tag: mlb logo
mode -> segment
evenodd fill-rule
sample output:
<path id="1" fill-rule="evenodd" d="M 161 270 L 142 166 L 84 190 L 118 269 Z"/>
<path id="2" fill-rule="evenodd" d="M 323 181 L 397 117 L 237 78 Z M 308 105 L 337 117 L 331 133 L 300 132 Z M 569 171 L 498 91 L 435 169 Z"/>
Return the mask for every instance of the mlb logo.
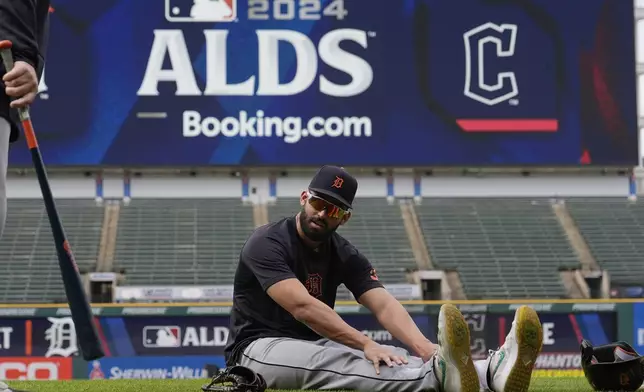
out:
<path id="1" fill-rule="evenodd" d="M 231 22 L 237 19 L 237 0 L 165 0 L 165 16 L 167 21 L 172 22 Z"/>
<path id="2" fill-rule="evenodd" d="M 148 326 L 143 328 L 143 346 L 147 348 L 168 348 L 181 347 L 181 329 L 177 326 Z"/>

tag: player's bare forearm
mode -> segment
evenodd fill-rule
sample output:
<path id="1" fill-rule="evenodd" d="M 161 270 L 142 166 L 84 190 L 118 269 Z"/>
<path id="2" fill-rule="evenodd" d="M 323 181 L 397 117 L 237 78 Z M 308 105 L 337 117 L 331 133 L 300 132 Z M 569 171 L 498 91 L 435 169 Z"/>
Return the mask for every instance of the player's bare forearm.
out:
<path id="1" fill-rule="evenodd" d="M 403 343 L 424 360 L 428 360 L 434 352 L 437 346 L 427 339 L 418 328 L 406 309 L 402 306 L 398 300 L 383 288 L 374 288 L 363 293 L 359 299 L 360 303 L 370 309 L 384 328 L 392 334 L 395 338 Z"/>
<path id="2" fill-rule="evenodd" d="M 363 350 L 365 345 L 372 340 L 349 325 L 332 309 L 322 302 L 317 300 L 313 300 L 308 302 L 305 306 L 300 307 L 295 317 L 318 334 L 336 342 L 359 350 Z"/>
<path id="3" fill-rule="evenodd" d="M 375 314 L 380 324 L 398 340 L 413 350 L 416 354 L 424 359 L 432 355 L 434 348 L 434 344 L 423 335 L 407 311 L 395 298 L 391 297 L 381 309 Z"/>

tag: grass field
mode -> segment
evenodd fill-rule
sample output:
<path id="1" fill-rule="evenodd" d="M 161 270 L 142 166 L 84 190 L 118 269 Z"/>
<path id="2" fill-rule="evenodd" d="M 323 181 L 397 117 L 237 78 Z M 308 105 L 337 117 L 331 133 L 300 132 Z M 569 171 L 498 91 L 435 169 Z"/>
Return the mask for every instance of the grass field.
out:
<path id="1" fill-rule="evenodd" d="M 11 382 L 10 387 L 36 392 L 96 392 L 100 391 L 113 392 L 148 392 L 152 391 L 167 392 L 201 392 L 201 386 L 208 380 L 77 380 L 54 382 L 45 381 L 27 382 Z M 593 391 L 585 379 L 580 377 L 568 378 L 544 378 L 538 377 L 533 379 L 530 391 L 535 392 L 589 392 Z M 284 391 L 270 391 L 274 392 L 286 392 Z"/>

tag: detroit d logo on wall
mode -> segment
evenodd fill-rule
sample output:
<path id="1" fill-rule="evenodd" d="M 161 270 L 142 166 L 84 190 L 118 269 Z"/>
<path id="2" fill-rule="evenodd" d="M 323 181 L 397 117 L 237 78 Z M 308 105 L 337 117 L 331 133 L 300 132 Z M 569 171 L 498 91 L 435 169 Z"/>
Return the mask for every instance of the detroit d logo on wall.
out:
<path id="1" fill-rule="evenodd" d="M 510 71 L 500 72 L 495 75 L 486 75 L 485 45 L 490 44 L 494 45 L 497 59 L 510 57 L 514 56 L 517 33 L 517 25 L 511 24 L 496 24 L 488 22 L 470 30 L 464 34 L 465 56 L 465 78 L 464 95 L 472 99 L 489 106 L 493 106 L 518 96 L 518 87 L 515 73 Z"/>
<path id="2" fill-rule="evenodd" d="M 45 338 L 49 343 L 48 349 L 44 356 L 49 357 L 55 356 L 68 357 L 78 353 L 77 337 L 76 334 L 75 326 L 71 317 L 57 318 L 48 317 L 47 319 L 52 324 L 45 332 Z"/>

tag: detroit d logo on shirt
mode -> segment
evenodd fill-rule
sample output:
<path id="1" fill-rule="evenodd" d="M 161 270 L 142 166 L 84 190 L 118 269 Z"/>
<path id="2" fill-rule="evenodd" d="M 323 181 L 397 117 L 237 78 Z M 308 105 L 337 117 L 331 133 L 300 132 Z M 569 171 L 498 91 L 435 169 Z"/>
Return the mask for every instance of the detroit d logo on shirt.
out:
<path id="1" fill-rule="evenodd" d="M 318 297 L 322 295 L 322 278 L 319 274 L 315 273 L 316 274 L 309 274 L 305 282 L 305 286 L 310 295 L 314 297 Z"/>

